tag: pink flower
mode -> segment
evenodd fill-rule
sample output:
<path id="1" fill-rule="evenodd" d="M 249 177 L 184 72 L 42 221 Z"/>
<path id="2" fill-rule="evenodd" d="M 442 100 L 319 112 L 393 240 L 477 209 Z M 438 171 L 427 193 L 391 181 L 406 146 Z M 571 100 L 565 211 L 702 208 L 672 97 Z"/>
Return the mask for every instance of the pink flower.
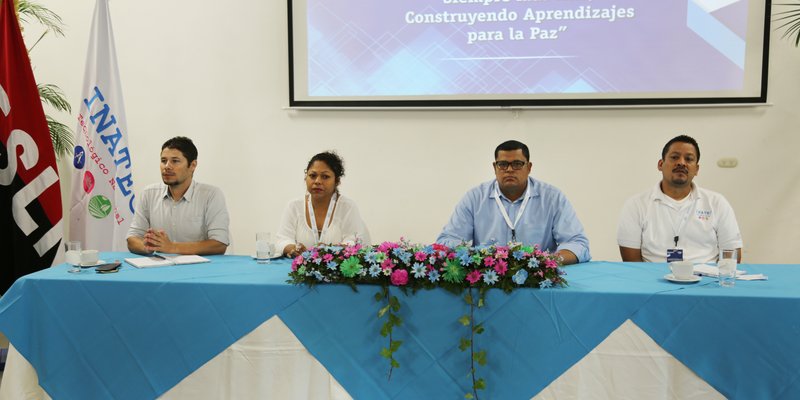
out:
<path id="1" fill-rule="evenodd" d="M 478 270 L 473 270 L 473 271 L 468 274 L 467 273 L 466 279 L 473 285 L 481 279 L 482 275 L 480 271 Z"/>
<path id="2" fill-rule="evenodd" d="M 348 257 L 355 256 L 361 248 L 362 247 L 360 243 L 358 243 L 352 246 L 347 246 L 345 249 L 345 257 Z"/>
<path id="3" fill-rule="evenodd" d="M 423 252 L 421 251 L 419 251 L 415 253 L 415 260 L 421 262 L 426 260 L 427 259 L 427 255 Z"/>
<path id="4" fill-rule="evenodd" d="M 539 257 L 542 256 L 543 252 L 541 250 L 537 249 L 535 249 L 533 254 L 534 254 L 535 257 Z"/>
<path id="5" fill-rule="evenodd" d="M 504 260 L 500 260 L 495 264 L 494 269 L 500 276 L 504 275 L 507 271 L 507 262 Z"/>
<path id="6" fill-rule="evenodd" d="M 508 247 L 502 246 L 504 247 L 497 247 L 495 255 L 495 258 L 500 259 L 507 259 L 508 257 Z"/>
<path id="7" fill-rule="evenodd" d="M 333 258 L 334 258 L 332 254 L 325 254 L 323 257 L 323 261 L 327 263 L 333 260 Z"/>
<path id="8" fill-rule="evenodd" d="M 292 270 L 295 271 L 296 271 L 298 267 L 302 265 L 305 261 L 302 255 L 298 255 L 292 262 Z"/>
<path id="9" fill-rule="evenodd" d="M 384 269 L 393 269 L 396 265 L 390 258 L 386 258 L 381 264 L 381 268 Z"/>
<path id="10" fill-rule="evenodd" d="M 394 271 L 391 275 L 391 283 L 396 286 L 402 286 L 408 284 L 408 272 L 403 269 L 399 269 Z"/>
<path id="11" fill-rule="evenodd" d="M 547 259 L 545 262 L 545 266 L 548 268 L 554 269 L 558 266 L 557 262 L 551 259 Z"/>
<path id="12" fill-rule="evenodd" d="M 399 243 L 389 242 L 383 242 L 378 246 L 378 250 L 382 252 L 387 253 L 392 249 L 399 247 Z"/>
<path id="13" fill-rule="evenodd" d="M 449 251 L 449 248 L 445 245 L 439 244 L 437 243 L 432 245 L 433 250 L 438 251 Z"/>
<path id="14" fill-rule="evenodd" d="M 484 257 L 484 265 L 488 267 L 495 265 L 495 260 L 493 257 L 489 256 L 488 255 L 485 259 Z"/>

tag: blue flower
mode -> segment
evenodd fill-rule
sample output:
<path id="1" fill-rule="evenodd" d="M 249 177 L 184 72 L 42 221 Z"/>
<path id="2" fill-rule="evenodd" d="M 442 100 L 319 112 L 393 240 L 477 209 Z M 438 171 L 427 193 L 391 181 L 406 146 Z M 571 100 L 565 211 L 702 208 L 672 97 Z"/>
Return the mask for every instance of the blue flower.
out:
<path id="1" fill-rule="evenodd" d="M 337 253 L 343 250 L 343 247 L 339 246 L 328 246 L 327 248 L 330 252 Z"/>
<path id="2" fill-rule="evenodd" d="M 412 272 L 413 272 L 415 278 L 422 278 L 425 276 L 426 272 L 426 267 L 421 263 L 415 263 L 412 268 Z"/>
<path id="3" fill-rule="evenodd" d="M 513 282 L 517 284 L 518 285 L 523 285 L 527 279 L 528 277 L 528 273 L 525 269 L 520 269 L 512 278 Z"/>
<path id="4" fill-rule="evenodd" d="M 308 259 L 310 258 L 312 253 L 308 250 L 306 250 L 301 254 L 303 258 L 307 260 Z"/>
<path id="5" fill-rule="evenodd" d="M 464 266 L 468 266 L 472 264 L 473 263 L 473 259 L 468 249 L 469 248 L 461 247 L 456 252 L 456 256 L 460 261 L 463 267 Z"/>
<path id="6" fill-rule="evenodd" d="M 439 280 L 440 276 L 439 272 L 437 270 L 433 270 L 429 272 L 428 279 L 432 282 L 436 282 Z"/>
<path id="7" fill-rule="evenodd" d="M 377 253 L 373 251 L 371 251 L 367 253 L 365 257 L 366 262 L 370 263 L 370 264 L 374 265 L 378 264 L 377 257 Z"/>
<path id="8" fill-rule="evenodd" d="M 318 281 L 322 281 L 323 280 L 323 276 L 320 272 L 315 270 L 315 271 L 311 272 Z"/>
<path id="9" fill-rule="evenodd" d="M 372 277 L 377 277 L 382 272 L 380 266 L 376 264 L 374 264 L 370 266 L 369 271 L 369 275 Z"/>
<path id="10" fill-rule="evenodd" d="M 540 282 L 539 285 L 540 288 L 548 288 L 552 287 L 552 282 L 549 278 Z"/>
<path id="11" fill-rule="evenodd" d="M 531 268 L 537 268 L 539 265 L 539 261 L 535 258 L 531 258 L 528 263 L 528 267 Z"/>
<path id="12" fill-rule="evenodd" d="M 436 262 L 436 258 L 433 256 L 431 256 L 428 261 L 430 264 L 434 264 Z"/>
<path id="13" fill-rule="evenodd" d="M 407 264 L 408 264 L 412 256 L 413 255 L 409 252 L 408 252 L 401 248 L 394 248 L 392 251 L 393 254 L 400 259 L 402 263 Z"/>
<path id="14" fill-rule="evenodd" d="M 496 283 L 497 283 L 498 279 L 499 279 L 497 274 L 496 271 L 492 270 L 488 270 L 488 271 L 484 273 L 483 280 L 485 284 L 492 285 Z"/>
<path id="15" fill-rule="evenodd" d="M 520 250 L 516 250 L 518 251 L 514 251 L 512 255 L 514 259 L 518 260 L 522 260 L 524 257 L 525 252 L 524 252 Z"/>
<path id="16" fill-rule="evenodd" d="M 428 255 L 432 254 L 433 252 L 433 246 L 431 245 L 426 245 L 420 250 L 423 252 Z"/>
<path id="17" fill-rule="evenodd" d="M 337 266 L 338 268 L 338 263 L 334 261 L 331 261 L 327 263 L 327 268 L 331 270 L 336 270 Z"/>

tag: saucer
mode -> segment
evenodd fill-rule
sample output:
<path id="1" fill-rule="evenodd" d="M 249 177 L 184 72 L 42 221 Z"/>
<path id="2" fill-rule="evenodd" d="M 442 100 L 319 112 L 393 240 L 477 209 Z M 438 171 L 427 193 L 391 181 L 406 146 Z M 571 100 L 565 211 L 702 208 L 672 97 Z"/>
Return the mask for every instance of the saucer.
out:
<path id="1" fill-rule="evenodd" d="M 102 260 L 98 260 L 97 262 L 93 263 L 80 263 L 80 267 L 84 268 L 88 268 L 93 267 L 104 264 L 106 264 L 106 261 Z"/>
<path id="2" fill-rule="evenodd" d="M 700 281 L 702 277 L 694 275 L 690 278 L 686 279 L 681 279 L 677 278 L 672 274 L 668 274 L 664 276 L 666 280 L 677 283 L 695 283 Z"/>

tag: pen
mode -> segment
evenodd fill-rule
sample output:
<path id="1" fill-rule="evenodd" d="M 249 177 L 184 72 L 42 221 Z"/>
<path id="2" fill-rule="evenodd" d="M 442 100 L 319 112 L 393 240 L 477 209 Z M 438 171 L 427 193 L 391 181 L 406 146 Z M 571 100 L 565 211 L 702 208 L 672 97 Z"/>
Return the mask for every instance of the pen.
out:
<path id="1" fill-rule="evenodd" d="M 167 259 L 163 256 L 154 252 L 151 256 L 158 259 L 165 260 Z"/>

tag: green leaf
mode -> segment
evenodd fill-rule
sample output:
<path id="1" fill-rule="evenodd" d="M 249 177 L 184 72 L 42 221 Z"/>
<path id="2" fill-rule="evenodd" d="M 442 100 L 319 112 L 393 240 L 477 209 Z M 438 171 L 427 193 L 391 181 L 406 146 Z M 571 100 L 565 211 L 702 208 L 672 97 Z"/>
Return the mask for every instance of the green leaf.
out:
<path id="1" fill-rule="evenodd" d="M 64 36 L 63 25 L 63 21 L 60 16 L 45 7 L 33 2 L 29 0 L 20 0 L 18 3 L 18 11 L 20 15 L 20 20 L 27 23 L 30 22 L 30 18 L 32 18 L 45 27 L 48 31 L 52 31 L 56 36 Z"/>
<path id="2" fill-rule="evenodd" d="M 471 321 L 470 317 L 467 315 L 462 315 L 464 316 L 460 317 L 458 321 L 464 326 L 469 326 Z"/>
<path id="3" fill-rule="evenodd" d="M 482 390 L 486 388 L 486 384 L 484 379 L 482 377 L 475 382 L 474 389 L 477 390 Z"/>
<path id="4" fill-rule="evenodd" d="M 379 310 L 378 314 L 378 318 L 382 318 L 389 310 L 390 309 L 390 305 L 386 305 Z"/>
<path id="5" fill-rule="evenodd" d="M 389 322 L 382 324 L 382 326 L 380 332 L 381 336 L 386 337 L 392 330 L 393 325 Z"/>
<path id="6" fill-rule="evenodd" d="M 48 126 L 55 153 L 58 158 L 72 155 L 74 143 L 74 136 L 70 128 L 48 116 L 46 116 Z"/>
<path id="7" fill-rule="evenodd" d="M 477 352 L 473 355 L 476 362 L 481 366 L 485 366 L 487 364 L 486 351 L 482 350 Z"/>
<path id="8" fill-rule="evenodd" d="M 394 340 L 390 342 L 390 350 L 393 352 L 397 351 L 400 347 L 402 345 L 403 341 L 399 340 Z"/>
<path id="9" fill-rule="evenodd" d="M 400 365 L 396 360 L 392 358 L 390 362 L 391 366 L 394 368 L 399 368 L 400 366 Z"/>
<path id="10" fill-rule="evenodd" d="M 395 296 L 391 296 L 389 300 L 389 304 L 394 312 L 398 312 L 400 308 L 400 304 L 398 298 Z"/>
<path id="11" fill-rule="evenodd" d="M 464 297 L 465 302 L 468 304 L 472 304 L 473 300 L 471 293 L 467 293 Z"/>
<path id="12" fill-rule="evenodd" d="M 63 91 L 58 86 L 51 84 L 38 84 L 38 90 L 41 101 L 49 105 L 59 111 L 71 113 L 71 107 Z"/>
<path id="13" fill-rule="evenodd" d="M 472 393 L 467 393 L 465 396 L 466 399 L 473 399 L 474 397 Z"/>
<path id="14" fill-rule="evenodd" d="M 479 298 L 478 302 L 477 307 L 480 308 L 484 307 L 485 303 L 484 304 L 484 300 L 483 298 Z"/>
<path id="15" fill-rule="evenodd" d="M 376 301 L 379 302 L 384 298 L 384 294 L 381 292 L 379 292 L 374 295 Z"/>
<path id="16" fill-rule="evenodd" d="M 470 340 L 465 338 L 461 338 L 460 341 L 458 348 L 462 351 L 466 351 L 471 345 L 471 341 Z"/>
<path id="17" fill-rule="evenodd" d="M 392 323 L 393 326 L 401 326 L 403 321 L 402 320 L 400 317 L 395 314 L 391 314 L 390 312 L 388 319 L 390 323 Z"/>
<path id="18" fill-rule="evenodd" d="M 382 348 L 380 352 L 380 355 L 385 358 L 390 359 L 392 358 L 392 353 L 389 349 L 385 348 Z"/>
<path id="19" fill-rule="evenodd" d="M 473 332 L 476 334 L 481 334 L 485 331 L 484 330 L 483 324 L 478 324 L 473 328 Z"/>

